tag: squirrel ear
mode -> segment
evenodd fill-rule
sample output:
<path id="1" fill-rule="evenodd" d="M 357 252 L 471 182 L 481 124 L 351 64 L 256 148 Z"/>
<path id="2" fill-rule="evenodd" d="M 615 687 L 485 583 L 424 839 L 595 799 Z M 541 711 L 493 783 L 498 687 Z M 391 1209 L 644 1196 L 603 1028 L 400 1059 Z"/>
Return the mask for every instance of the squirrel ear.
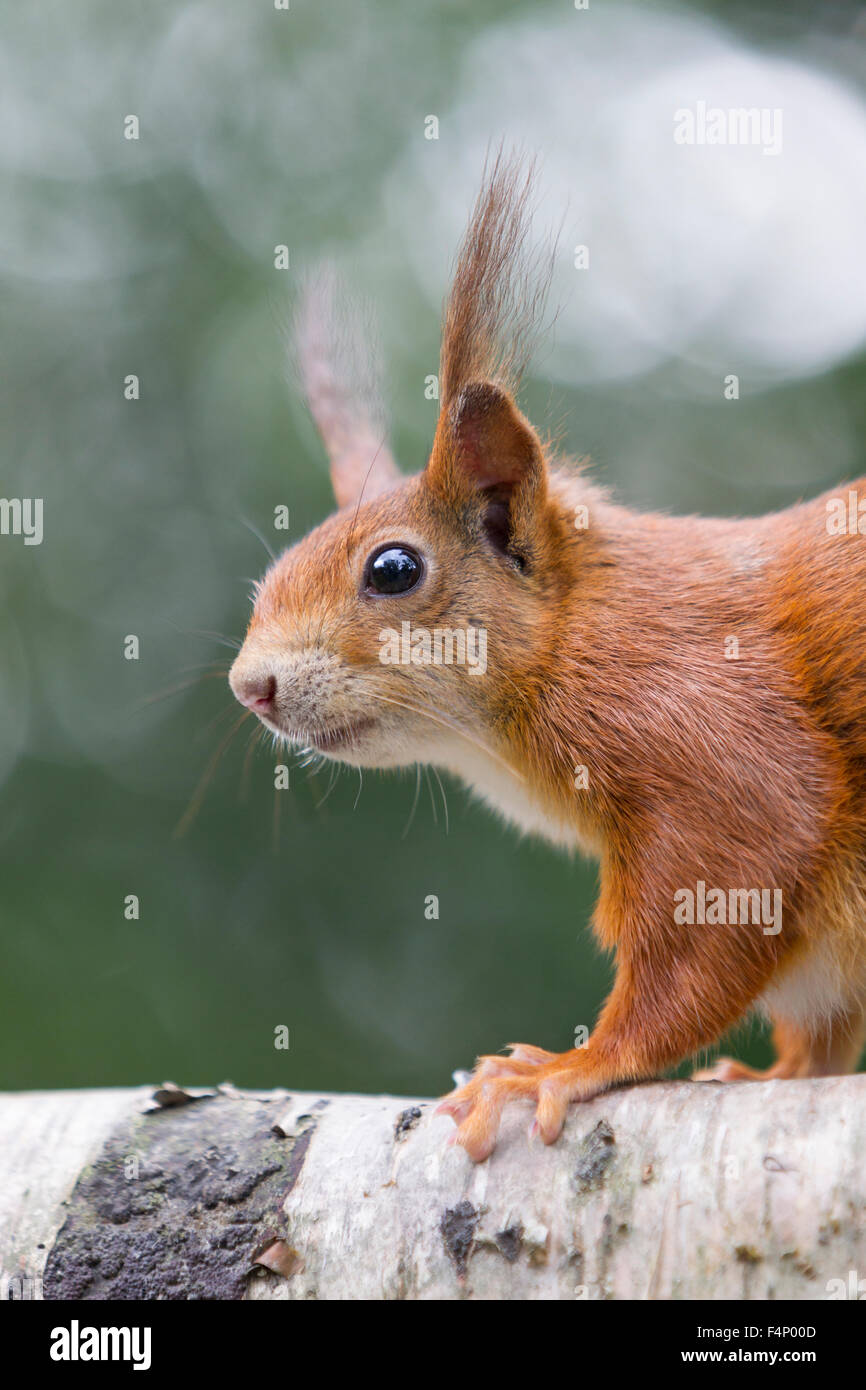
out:
<path id="1" fill-rule="evenodd" d="M 402 478 L 387 444 L 387 432 L 378 387 L 378 358 L 374 331 L 358 311 L 343 301 L 338 307 L 334 272 L 327 268 L 306 286 L 295 326 L 295 350 L 306 399 L 329 456 L 332 484 L 339 508 L 370 499 L 394 486 Z"/>
<path id="2" fill-rule="evenodd" d="M 509 497 L 518 489 L 527 497 L 543 486 L 546 471 L 543 452 L 535 431 L 519 410 L 510 395 L 494 383 L 478 381 L 468 384 L 460 392 L 450 409 L 441 417 L 428 468 L 430 482 L 454 486 L 464 493 L 467 486 L 477 492 L 494 492 L 501 497 Z"/>
<path id="3" fill-rule="evenodd" d="M 483 501 L 483 528 L 491 545 L 520 569 L 527 567 L 537 539 L 538 517 L 546 495 L 546 462 L 537 435 L 508 393 L 492 382 L 473 382 L 464 387 L 440 420 L 426 475 L 430 484 L 458 509 L 469 494 Z"/>
<path id="4" fill-rule="evenodd" d="M 543 473 L 543 455 L 535 432 L 507 393 L 491 382 L 475 382 L 464 387 L 451 409 L 451 428 L 456 448 L 456 462 L 463 473 L 479 489 L 494 488 L 509 492 L 518 485 Z"/>

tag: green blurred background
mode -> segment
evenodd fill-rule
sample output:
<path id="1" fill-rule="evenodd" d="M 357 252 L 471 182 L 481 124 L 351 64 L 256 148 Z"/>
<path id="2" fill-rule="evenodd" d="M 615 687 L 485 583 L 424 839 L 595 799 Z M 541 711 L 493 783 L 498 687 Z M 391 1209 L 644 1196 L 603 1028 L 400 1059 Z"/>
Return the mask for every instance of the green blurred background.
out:
<path id="1" fill-rule="evenodd" d="M 453 782 L 423 793 L 411 824 L 415 775 L 337 779 L 293 769 L 289 792 L 273 792 L 273 757 L 238 738 L 224 751 L 186 834 L 173 835 L 236 712 L 223 676 L 246 621 L 250 580 L 262 571 L 275 506 L 289 506 L 294 540 L 331 508 L 323 453 L 292 381 L 283 344 L 299 276 L 327 254 L 378 308 L 395 447 L 407 472 L 422 467 L 436 418 L 423 383 L 437 363 L 439 302 L 487 145 L 505 135 L 541 152 L 544 213 L 563 230 L 555 298 L 564 306 L 524 391 L 523 406 L 628 502 L 678 511 L 749 513 L 783 505 L 864 471 L 866 292 L 863 269 L 866 31 L 860 5 L 700 6 L 539 3 L 292 0 L 287 13 L 265 0 L 77 0 L 77 4 L 4 1 L 0 61 L 0 496 L 44 498 L 44 543 L 0 536 L 0 726 L 2 945 L 0 1086 L 13 1088 L 179 1081 L 436 1094 L 449 1086 L 451 1070 L 513 1039 L 564 1049 L 579 1024 L 591 1024 L 611 977 L 588 932 L 597 871 L 502 829 Z M 784 106 L 783 152 L 676 150 L 670 110 L 727 93 L 735 104 Z M 574 271 L 569 252 L 578 243 L 591 247 L 590 270 Z M 767 1041 L 756 1028 L 740 1050 L 761 1061 Z M 740 374 L 740 399 L 724 399 L 723 376 Z M 140 637 L 140 660 L 124 660 L 126 635 Z M 140 400 L 123 398 L 127 374 L 139 375 Z M 124 919 L 126 895 L 139 895 L 140 920 Z M 424 918 L 426 895 L 440 896 L 439 921 Z M 274 1050 L 276 1026 L 290 1029 L 290 1051 Z M 126 115 L 139 116 L 140 139 L 123 138 Z M 290 269 L 274 269 L 277 244 L 290 247 Z M 439 140 L 424 138 L 428 115 L 439 116 Z"/>

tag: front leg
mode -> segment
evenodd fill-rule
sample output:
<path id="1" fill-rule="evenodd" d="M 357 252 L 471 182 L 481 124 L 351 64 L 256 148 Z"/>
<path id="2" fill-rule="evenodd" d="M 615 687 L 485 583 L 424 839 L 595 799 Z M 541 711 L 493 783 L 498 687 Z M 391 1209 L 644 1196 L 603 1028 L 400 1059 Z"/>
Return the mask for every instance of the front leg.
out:
<path id="1" fill-rule="evenodd" d="M 547 1145 L 559 1138 L 570 1102 L 590 1099 L 612 1085 L 647 1078 L 710 1045 L 745 1012 L 767 984 L 787 944 L 751 925 L 674 927 L 671 909 L 666 917 L 660 902 L 653 918 L 627 919 L 621 936 L 616 984 L 585 1047 L 558 1054 L 544 1053 L 540 1049 L 517 1045 L 509 1057 L 484 1057 L 469 1082 L 444 1099 L 439 1110 L 452 1116 L 459 1127 L 454 1138 L 476 1162 L 486 1159 L 494 1148 L 502 1110 L 509 1101 L 524 1098 L 535 1101 L 536 1113 L 532 1129 Z"/>

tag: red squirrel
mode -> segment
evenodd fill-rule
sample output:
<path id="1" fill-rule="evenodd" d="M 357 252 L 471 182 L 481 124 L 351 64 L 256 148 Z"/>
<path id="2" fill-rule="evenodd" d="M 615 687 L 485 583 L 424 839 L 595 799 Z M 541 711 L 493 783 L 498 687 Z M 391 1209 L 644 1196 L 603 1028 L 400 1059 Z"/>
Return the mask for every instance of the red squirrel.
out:
<path id="1" fill-rule="evenodd" d="M 556 1055 L 525 1044 L 479 1060 L 470 1079 L 441 1103 L 458 1125 L 455 1140 L 478 1162 L 492 1152 L 503 1105 L 523 1097 L 535 1103 L 532 1131 L 551 1144 L 561 1132 L 569 1105 L 615 1085 L 651 1077 L 709 1047 L 753 1007 L 770 1015 L 777 1061 L 764 1073 L 724 1058 L 706 1076 L 727 1080 L 821 1076 L 855 1069 L 863 1041 L 866 1000 L 866 525 L 866 479 L 842 492 L 756 519 L 710 519 L 639 513 L 620 505 L 539 437 L 513 398 L 544 299 L 545 268 L 528 248 L 532 172 L 501 152 L 487 172 L 458 257 L 444 316 L 438 421 L 427 466 L 412 478 L 398 472 L 370 405 L 333 355 L 322 297 L 309 297 L 300 329 L 300 360 L 308 399 L 329 455 L 338 512 L 276 560 L 258 586 L 246 639 L 229 675 L 233 694 L 279 737 L 359 768 L 432 764 L 453 773 L 518 828 L 599 856 L 602 882 L 592 925 L 601 945 L 616 954 L 616 981 L 586 1045 Z M 453 658 L 454 633 L 485 632 L 485 669 Z M 422 641 L 414 658 L 416 634 L 450 632 L 452 648 L 439 662 Z M 409 637 L 401 658 L 382 656 L 394 633 Z"/>

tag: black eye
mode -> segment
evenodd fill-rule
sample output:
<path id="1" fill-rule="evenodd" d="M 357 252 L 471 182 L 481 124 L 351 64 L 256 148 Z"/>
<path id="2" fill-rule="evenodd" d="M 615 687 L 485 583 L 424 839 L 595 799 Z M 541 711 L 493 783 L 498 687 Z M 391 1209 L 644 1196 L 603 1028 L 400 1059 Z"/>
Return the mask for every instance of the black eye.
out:
<path id="1" fill-rule="evenodd" d="M 380 595 L 392 595 L 406 592 L 417 585 L 423 574 L 423 563 L 415 551 L 403 546 L 388 546 L 375 553 L 368 562 L 365 582 L 367 590 Z"/>

